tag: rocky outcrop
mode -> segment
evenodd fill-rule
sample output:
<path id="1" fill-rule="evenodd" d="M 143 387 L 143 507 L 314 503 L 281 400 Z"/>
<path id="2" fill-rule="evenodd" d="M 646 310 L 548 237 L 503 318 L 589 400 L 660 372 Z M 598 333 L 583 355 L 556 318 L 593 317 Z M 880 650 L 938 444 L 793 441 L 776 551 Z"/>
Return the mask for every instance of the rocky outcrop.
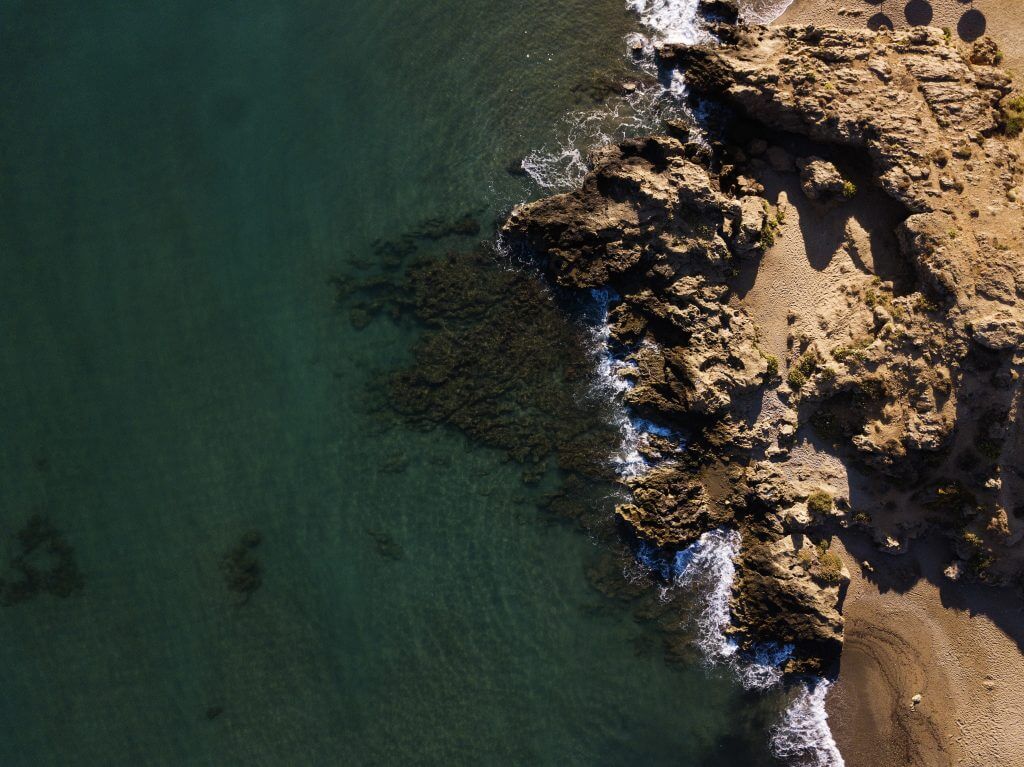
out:
<path id="1" fill-rule="evenodd" d="M 1024 177 L 1016 148 L 1001 135 L 1000 103 L 1012 90 L 1011 78 L 993 65 L 999 59 L 993 42 L 984 38 L 969 49 L 957 44 L 937 29 L 919 28 L 897 33 L 794 27 L 728 29 L 725 45 L 714 47 L 665 46 L 660 53 L 667 65 L 681 67 L 693 89 L 728 101 L 758 123 L 850 152 L 860 152 L 885 193 L 908 213 L 896 231 L 901 251 L 918 276 L 917 292 L 898 297 L 884 284 L 856 290 L 865 306 L 851 308 L 849 340 L 805 339 L 795 347 L 810 379 L 799 388 L 802 414 L 832 429 L 867 467 L 911 485 L 905 494 L 878 492 L 877 506 L 906 507 L 919 487 L 961 487 L 970 493 L 971 509 L 958 508 L 953 519 L 941 502 L 930 505 L 932 515 L 973 557 L 975 575 L 995 581 L 1016 580 L 1024 566 L 1024 556 L 1008 545 L 1024 529 L 1024 504 L 1016 488 L 1021 485 L 1018 453 L 1000 449 L 1004 438 L 980 436 L 976 425 L 1004 417 L 1019 396 L 1024 320 L 1024 219 L 1019 203 Z M 813 200 L 824 187 L 834 194 L 843 182 L 838 174 L 814 161 L 802 167 L 803 189 Z M 1007 526 L 989 523 L 1005 518 Z"/>
<path id="2" fill-rule="evenodd" d="M 739 637 L 792 644 L 800 650 L 791 670 L 819 670 L 834 659 L 841 630 L 837 590 L 822 591 L 807 562 L 793 559 L 793 567 L 779 570 L 754 554 L 778 545 L 784 529 L 747 524 L 736 511 L 745 508 L 745 469 L 723 469 L 721 457 L 745 457 L 753 441 L 736 416 L 757 399 L 766 382 L 777 380 L 776 363 L 759 350 L 757 329 L 744 310 L 730 302 L 729 280 L 741 263 L 758 258 L 769 241 L 774 213 L 762 196 L 724 193 L 718 176 L 709 166 L 696 163 L 687 147 L 671 137 L 651 137 L 603 149 L 592 157 L 593 169 L 579 190 L 517 207 L 503 228 L 509 241 L 524 243 L 543 259 L 556 283 L 573 288 L 611 287 L 622 297 L 609 314 L 610 332 L 624 359 L 618 374 L 631 384 L 624 398 L 637 414 L 690 431 L 693 441 L 684 461 L 672 456 L 647 472 L 628 480 L 632 500 L 617 507 L 617 516 L 642 539 L 669 550 L 687 546 L 706 531 L 725 526 L 741 526 L 747 539 L 738 593 L 769 595 L 775 608 L 800 605 L 808 620 L 759 626 L 762 612 L 749 603 L 735 615 Z"/>
<path id="3" fill-rule="evenodd" d="M 1004 232 L 999 250 L 1021 252 L 1020 209 L 1006 204 L 1019 196 L 1023 180 L 1014 150 L 998 134 L 1000 101 L 1012 90 L 1010 77 L 984 62 L 991 60 L 984 40 L 971 53 L 954 46 L 939 29 L 919 28 L 897 33 L 798 27 L 772 28 L 730 28 L 727 45 L 712 47 L 665 46 L 660 52 L 663 61 L 684 71 L 687 82 L 698 90 L 726 99 L 762 124 L 832 145 L 865 151 L 881 187 L 913 214 L 907 223 L 906 251 L 924 280 L 954 302 L 963 322 L 986 313 L 984 290 L 995 246 L 985 231 Z M 1018 287 L 1014 271 L 1010 301 L 1014 303 Z"/>
<path id="4" fill-rule="evenodd" d="M 681 68 L 693 92 L 725 101 L 776 135 L 793 137 L 789 151 L 758 138 L 741 148 L 652 137 L 597 151 L 581 190 L 518 207 L 504 226 L 510 241 L 528 244 L 560 285 L 573 288 L 611 287 L 620 297 L 610 314 L 611 335 L 624 361 L 619 374 L 630 383 L 625 400 L 641 416 L 688 432 L 686 459 L 661 450 L 657 467 L 629 482 L 632 499 L 617 514 L 636 535 L 664 548 L 682 548 L 708 529 L 731 525 L 743 534 L 733 598 L 734 631 L 743 647 L 771 641 L 794 646 L 791 672 L 820 671 L 836 659 L 842 640 L 841 601 L 848 575 L 829 547 L 829 528 L 867 526 L 886 551 L 901 552 L 908 537 L 935 523 L 956 541 L 960 571 L 994 582 L 1018 578 L 1024 559 L 1015 544 L 1024 537 L 1024 421 L 1020 380 L 1024 334 L 1024 219 L 1016 201 L 1024 192 L 1019 157 L 1000 132 L 998 105 L 1012 87 L 985 40 L 970 50 L 958 47 L 936 29 L 883 33 L 812 28 L 727 28 L 716 46 L 665 45 L 658 52 L 664 65 Z M 861 194 L 838 165 L 855 165 L 883 191 L 900 222 L 889 235 L 908 265 L 908 285 L 883 280 L 866 267 L 837 279 L 834 312 L 790 332 L 786 361 L 762 352 L 762 336 L 736 287 L 736 276 L 771 248 L 782 217 L 764 197 L 763 173 L 790 175 L 815 211 L 837 211 Z M 856 506 L 815 486 L 821 469 L 789 466 L 796 435 L 812 434 L 862 477 Z M 846 246 L 870 262 L 871 241 L 853 233 Z"/>

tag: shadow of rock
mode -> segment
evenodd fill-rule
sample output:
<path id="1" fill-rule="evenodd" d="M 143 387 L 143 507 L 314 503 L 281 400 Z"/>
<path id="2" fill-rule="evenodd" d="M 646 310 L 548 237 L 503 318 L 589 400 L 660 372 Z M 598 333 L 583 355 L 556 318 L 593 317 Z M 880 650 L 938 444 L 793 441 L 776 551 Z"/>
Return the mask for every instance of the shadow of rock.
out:
<path id="1" fill-rule="evenodd" d="M 894 26 L 890 18 L 884 12 L 878 12 L 870 17 L 867 21 L 866 24 L 869 29 L 874 31 L 878 31 L 882 29 L 893 30 Z"/>
<path id="2" fill-rule="evenodd" d="M 930 24 L 933 18 L 933 10 L 931 4 L 925 0 L 911 0 L 906 6 L 904 12 L 907 23 L 913 26 L 926 26 Z"/>
<path id="3" fill-rule="evenodd" d="M 967 42 L 972 42 L 976 40 L 985 33 L 987 26 L 986 18 L 983 13 L 976 9 L 972 8 L 964 13 L 958 22 L 957 27 L 957 33 L 960 38 Z"/>

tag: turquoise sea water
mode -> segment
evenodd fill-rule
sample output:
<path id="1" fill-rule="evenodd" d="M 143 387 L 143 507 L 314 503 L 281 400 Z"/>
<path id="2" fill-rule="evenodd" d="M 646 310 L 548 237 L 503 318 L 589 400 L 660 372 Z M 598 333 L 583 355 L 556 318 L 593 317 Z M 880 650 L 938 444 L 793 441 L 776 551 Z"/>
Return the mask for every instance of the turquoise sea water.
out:
<path id="1" fill-rule="evenodd" d="M 376 375 L 405 361 L 416 330 L 379 318 L 360 331 L 335 309 L 329 275 L 372 269 L 372 240 L 399 236 L 425 218 L 476 211 L 487 235 L 495 214 L 541 190 L 504 170 L 512 159 L 558 140 L 564 114 L 588 103 L 587 85 L 625 75 L 623 37 L 637 25 L 620 0 L 375 2 L 0 2 L 0 400 L 0 566 L 9 580 L 19 531 L 33 512 L 45 515 L 73 549 L 84 587 L 66 599 L 46 593 L 0 608 L 0 765 L 621 765 L 771 765 L 766 742 L 781 701 L 743 692 L 726 671 L 707 671 L 695 656 L 669 663 L 654 629 L 592 587 L 585 574 L 599 546 L 587 536 L 544 515 L 513 464 L 451 432 L 420 433 L 385 421 L 371 408 Z M 244 603 L 224 587 L 222 556 L 249 530 L 258 530 L 262 586 Z"/>

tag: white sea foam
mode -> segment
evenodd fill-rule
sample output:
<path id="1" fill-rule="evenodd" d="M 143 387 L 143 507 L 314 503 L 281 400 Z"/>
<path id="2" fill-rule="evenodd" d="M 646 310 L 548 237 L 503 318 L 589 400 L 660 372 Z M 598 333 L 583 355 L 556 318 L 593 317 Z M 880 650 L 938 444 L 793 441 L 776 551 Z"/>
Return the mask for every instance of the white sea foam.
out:
<path id="1" fill-rule="evenodd" d="M 768 689 L 779 685 L 783 679 L 782 666 L 792 655 L 794 646 L 765 643 L 756 646 L 752 652 L 741 652 L 735 640 L 725 632 L 731 620 L 729 602 L 741 540 L 740 534 L 734 530 L 718 529 L 704 534 L 692 545 L 668 559 L 655 548 L 643 543 L 637 553 L 637 563 L 668 581 L 701 595 L 703 602 L 696 619 L 697 643 L 708 662 L 730 667 L 746 689 Z M 824 703 L 830 684 L 827 680 L 813 679 L 799 684 L 793 700 L 772 732 L 771 748 L 774 754 L 787 763 L 799 767 L 843 767 L 844 763 L 828 725 Z"/>
<path id="2" fill-rule="evenodd" d="M 686 117 L 689 113 L 684 103 L 683 79 L 673 77 L 667 87 L 658 82 L 638 86 L 630 93 L 610 98 L 606 104 L 593 109 L 573 111 L 564 116 L 555 131 L 558 138 L 554 143 L 528 153 L 522 161 L 522 168 L 538 186 L 546 190 L 561 191 L 578 188 L 589 169 L 587 158 L 588 153 L 595 148 L 652 132 L 666 119 Z"/>
<path id="3" fill-rule="evenodd" d="M 730 658 L 736 654 L 736 644 L 724 633 L 730 622 L 729 598 L 735 573 L 734 561 L 740 547 L 740 534 L 732 529 L 717 529 L 705 533 L 693 544 L 675 555 L 678 568 L 675 579 L 676 584 L 700 591 L 703 598 L 703 605 L 696 619 L 697 633 L 697 643 L 706 657 L 713 662 Z"/>
<path id="4" fill-rule="evenodd" d="M 627 0 L 626 6 L 638 15 L 642 24 L 649 29 L 659 42 L 666 42 L 692 44 L 708 40 L 708 33 L 699 25 L 697 11 L 700 0 Z"/>
<path id="5" fill-rule="evenodd" d="M 791 764 L 803 767 L 844 767 L 844 762 L 828 725 L 828 718 L 825 708 L 825 699 L 831 684 L 825 680 L 816 681 L 801 685 L 794 699 L 773 731 L 771 745 L 775 755 Z"/>
<path id="6" fill-rule="evenodd" d="M 622 372 L 635 367 L 634 363 L 619 359 L 612 353 L 608 314 L 611 304 L 619 298 L 612 290 L 592 290 L 594 322 L 591 326 L 591 352 L 595 360 L 595 373 L 594 388 L 597 394 L 611 399 L 616 405 L 613 418 L 621 436 L 619 450 L 610 458 L 620 476 L 627 478 L 637 476 L 650 469 L 650 463 L 642 454 L 640 449 L 650 434 L 675 440 L 682 450 L 681 437 L 671 430 L 630 414 L 622 402 L 622 395 L 634 385 Z"/>

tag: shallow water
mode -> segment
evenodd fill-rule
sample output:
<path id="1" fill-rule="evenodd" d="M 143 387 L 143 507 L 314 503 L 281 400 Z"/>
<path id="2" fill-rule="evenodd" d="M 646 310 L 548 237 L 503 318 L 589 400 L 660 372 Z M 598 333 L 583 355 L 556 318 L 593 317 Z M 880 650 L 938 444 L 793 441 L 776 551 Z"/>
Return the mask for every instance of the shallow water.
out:
<path id="1" fill-rule="evenodd" d="M 420 433 L 381 417 L 372 394 L 377 374 L 405 362 L 416 329 L 380 318 L 358 331 L 335 306 L 329 275 L 374 271 L 372 240 L 398 236 L 424 219 L 476 210 L 486 235 L 496 214 L 540 189 L 504 168 L 533 149 L 559 143 L 566 113 L 596 107 L 587 85 L 629 74 L 622 39 L 638 25 L 619 0 L 499 3 L 488 0 L 368 3 L 254 0 L 248 3 L 0 3 L 0 304 L 3 308 L 0 566 L 7 567 L 15 533 L 36 508 L 49 517 L 73 547 L 85 586 L 67 599 L 45 594 L 0 610 L 0 765 L 569 764 L 770 765 L 768 730 L 783 704 L 776 696 L 746 693 L 727 671 L 665 659 L 656 630 L 592 587 L 585 574 L 599 547 L 591 538 L 546 516 L 514 465 L 450 432 Z M 248 530 L 261 531 L 262 586 L 244 603 L 224 587 L 221 557 Z"/>

